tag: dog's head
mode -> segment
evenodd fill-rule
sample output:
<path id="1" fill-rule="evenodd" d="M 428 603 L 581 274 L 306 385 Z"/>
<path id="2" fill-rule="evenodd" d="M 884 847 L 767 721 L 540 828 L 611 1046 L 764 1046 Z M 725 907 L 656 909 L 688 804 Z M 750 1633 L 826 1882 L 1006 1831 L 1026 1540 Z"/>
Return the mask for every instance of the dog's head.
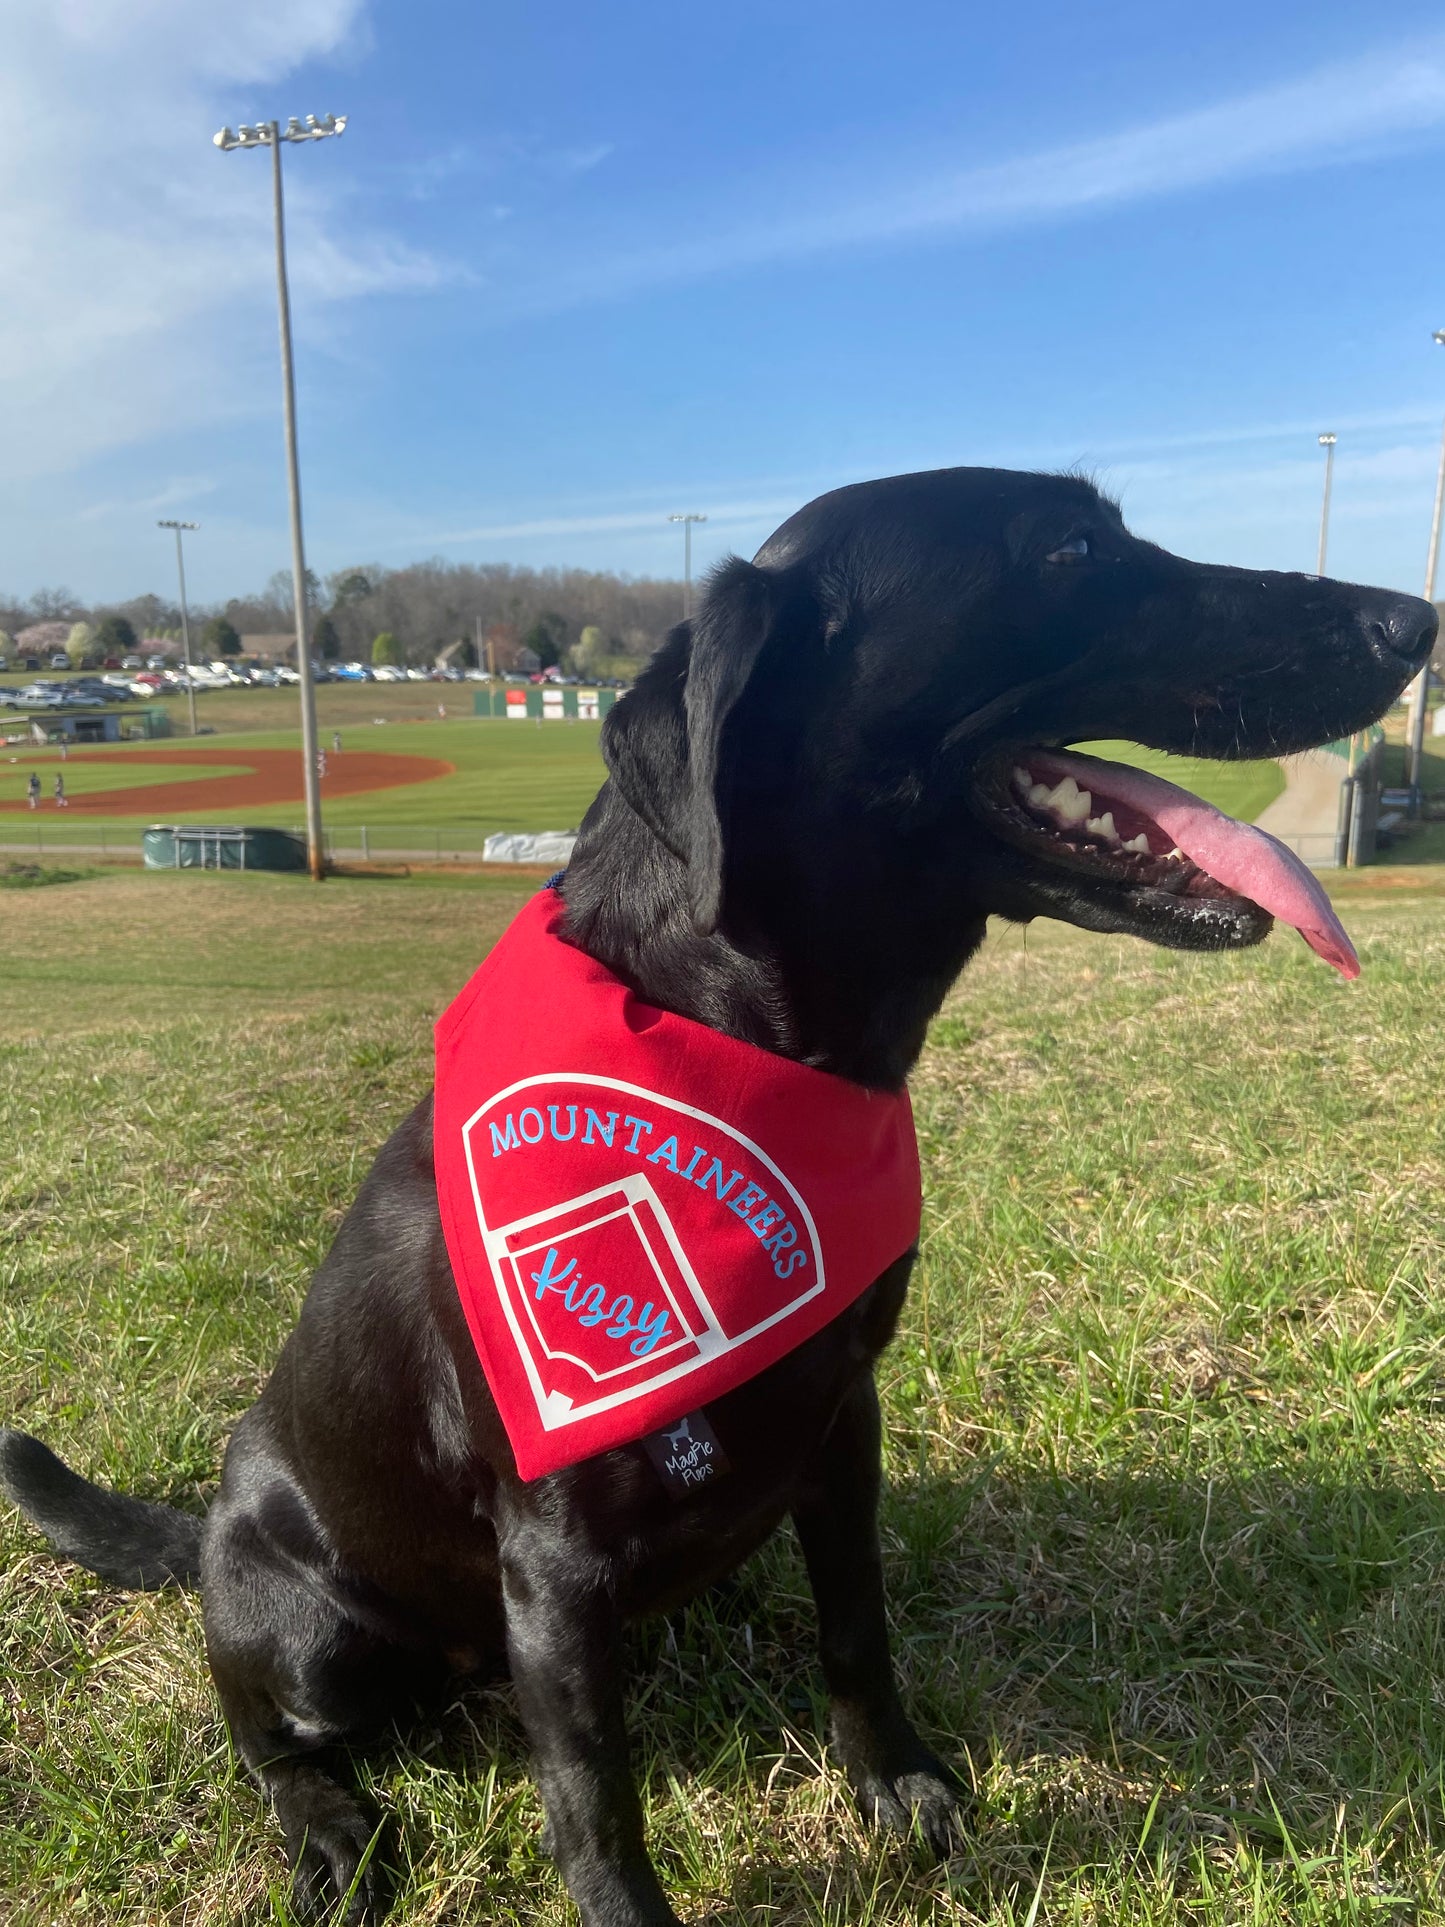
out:
<path id="1" fill-rule="evenodd" d="M 1116 506 L 1081 478 L 962 468 L 894 478 L 833 491 L 804 508 L 772 535 L 751 564 L 732 559 L 713 573 L 696 619 L 676 630 L 604 731 L 604 750 L 617 788 L 686 867 L 696 926 L 773 940 L 802 918 L 815 941 L 839 935 L 830 907 L 852 900 L 877 923 L 876 895 L 927 898 L 942 918 L 1047 915 L 1187 949 L 1257 943 L 1274 910 L 1296 922 L 1287 888 L 1305 889 L 1299 865 L 1276 873 L 1265 841 L 1183 797 L 1117 766 L 1065 755 L 1069 743 L 1123 737 L 1158 750 L 1225 759 L 1271 756 L 1316 746 L 1373 722 L 1428 657 L 1437 622 L 1431 606 L 1412 597 L 1306 576 L 1192 564 L 1130 534 Z"/>

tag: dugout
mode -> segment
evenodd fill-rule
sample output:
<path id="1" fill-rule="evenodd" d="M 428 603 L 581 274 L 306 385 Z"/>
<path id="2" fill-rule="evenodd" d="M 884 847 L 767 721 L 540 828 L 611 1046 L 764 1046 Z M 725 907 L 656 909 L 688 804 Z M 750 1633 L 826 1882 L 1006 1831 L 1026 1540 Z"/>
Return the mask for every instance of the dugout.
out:
<path id="1" fill-rule="evenodd" d="M 142 836 L 143 861 L 146 868 L 167 869 L 261 870 L 293 872 L 307 870 L 307 846 L 303 840 L 287 831 L 266 827 L 210 826 L 156 826 L 147 827 Z"/>
<path id="2" fill-rule="evenodd" d="M 31 735 L 41 741 L 85 744 L 118 742 L 121 738 L 121 718 L 115 710 L 98 708 L 92 712 L 73 709 L 31 718 Z"/>
<path id="3" fill-rule="evenodd" d="M 32 715 L 30 719 L 31 737 L 37 742 L 89 744 L 169 737 L 172 733 L 169 715 L 161 706 L 149 706 L 138 711 L 127 711 L 98 706 L 93 711 L 75 708 Z"/>

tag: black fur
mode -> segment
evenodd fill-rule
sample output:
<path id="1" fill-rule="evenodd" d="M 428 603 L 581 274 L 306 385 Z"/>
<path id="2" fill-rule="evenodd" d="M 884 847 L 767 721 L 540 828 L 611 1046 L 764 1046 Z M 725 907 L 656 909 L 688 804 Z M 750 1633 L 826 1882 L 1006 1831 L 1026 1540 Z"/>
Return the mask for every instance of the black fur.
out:
<path id="1" fill-rule="evenodd" d="M 654 1001 L 737 1036 L 881 1089 L 902 1082 L 944 993 L 982 939 L 987 915 L 1046 915 L 1193 948 L 1258 942 L 1269 918 L 1236 899 L 1185 908 L 1166 890 L 1119 884 L 1041 859 L 1001 834 L 990 787 L 1018 745 L 1126 736 L 1158 747 L 1227 758 L 1299 749 L 1359 727 L 1379 714 L 1430 650 L 1435 614 L 1414 599 L 1322 580 L 1192 565 L 1129 536 L 1115 508 L 1077 479 L 960 469 L 869 484 L 824 496 L 782 527 L 751 564 L 732 560 L 715 573 L 695 623 L 677 628 L 603 731 L 610 777 L 589 814 L 564 886 L 569 934 Z M 835 1744 L 865 1816 L 947 1848 L 960 1822 L 958 1788 L 906 1719 L 889 1664 L 878 1539 L 879 1427 L 871 1364 L 894 1330 L 912 1260 L 905 1254 L 835 1323 L 707 1412 L 733 1472 L 679 1502 L 666 1494 L 640 1447 L 610 1453 L 529 1485 L 520 1484 L 460 1312 L 436 1214 L 428 1099 L 384 1146 L 315 1281 L 265 1392 L 235 1430 L 199 1559 L 211 1664 L 237 1748 L 273 1798 L 305 1897 L 320 1904 L 355 1885 L 354 1919 L 375 1917 L 380 1889 L 364 1858 L 372 1830 L 326 1755 L 446 1670 L 506 1654 L 547 1810 L 549 1843 L 588 1927 L 672 1927 L 675 1918 L 649 1861 L 628 1756 L 617 1638 L 627 1616 L 666 1609 L 729 1571 L 791 1514 L 817 1601 Z M 7 1490 L 67 1555 L 124 1584 L 193 1577 L 196 1522 L 86 1487 L 33 1442 L 9 1434 L 0 1461 Z"/>
<path id="2" fill-rule="evenodd" d="M 102 1490 L 77 1476 L 41 1442 L 17 1431 L 0 1431 L 0 1488 L 47 1537 L 55 1551 L 120 1586 L 151 1591 L 168 1585 L 193 1586 L 199 1581 L 203 1520 L 178 1510 Z"/>

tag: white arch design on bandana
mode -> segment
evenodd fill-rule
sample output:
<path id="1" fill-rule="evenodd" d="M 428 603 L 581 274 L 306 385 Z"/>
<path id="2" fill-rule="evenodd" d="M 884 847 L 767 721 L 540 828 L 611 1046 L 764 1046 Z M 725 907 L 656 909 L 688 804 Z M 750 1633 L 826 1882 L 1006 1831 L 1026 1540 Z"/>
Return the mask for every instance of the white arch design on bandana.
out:
<path id="1" fill-rule="evenodd" d="M 646 1087 L 601 1075 L 558 1070 L 521 1079 L 489 1097 L 461 1126 L 463 1148 L 478 1224 L 489 1259 L 499 1304 L 527 1376 L 543 1429 L 552 1432 L 580 1419 L 593 1417 L 664 1389 L 727 1352 L 738 1349 L 797 1312 L 827 1287 L 821 1241 L 807 1202 L 769 1154 L 736 1127 L 706 1111 Z M 812 1282 L 806 1290 L 731 1340 L 721 1336 L 714 1320 L 710 1334 L 698 1334 L 699 1354 L 637 1386 L 625 1387 L 576 1409 L 565 1395 L 544 1387 L 512 1304 L 500 1264 L 501 1242 L 511 1231 L 524 1228 L 531 1220 L 524 1218 L 509 1226 L 491 1228 L 483 1206 L 472 1149 L 472 1132 L 496 1106 L 526 1090 L 561 1083 L 585 1086 L 645 1099 L 715 1129 L 743 1147 L 763 1165 L 794 1202 L 809 1239 L 814 1269 Z M 679 1262 L 691 1287 L 711 1315 L 710 1303 L 662 1206 L 649 1184 L 648 1191 L 675 1260 Z M 593 1194 L 583 1194 L 530 1216 L 536 1218 L 588 1202 Z"/>

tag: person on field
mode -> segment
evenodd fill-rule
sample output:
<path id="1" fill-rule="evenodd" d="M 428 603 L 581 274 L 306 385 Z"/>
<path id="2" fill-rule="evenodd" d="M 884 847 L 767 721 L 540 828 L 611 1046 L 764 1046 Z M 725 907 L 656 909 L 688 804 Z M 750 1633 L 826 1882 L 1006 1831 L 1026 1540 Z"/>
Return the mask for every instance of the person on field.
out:
<path id="1" fill-rule="evenodd" d="M 332 747 L 333 753 L 339 754 L 342 749 L 342 738 L 339 731 L 334 731 L 332 737 Z"/>
<path id="2" fill-rule="evenodd" d="M 29 777 L 27 789 L 29 808 L 34 811 L 38 806 L 41 790 L 41 784 L 38 773 L 32 772 Z"/>
<path id="3" fill-rule="evenodd" d="M 327 771 L 327 758 L 325 748 L 317 750 L 316 764 L 318 777 L 325 778 Z"/>
<path id="4" fill-rule="evenodd" d="M 60 809 L 68 808 L 68 800 L 65 793 L 65 783 L 63 774 L 57 772 L 54 779 L 54 796 L 55 806 Z"/>

